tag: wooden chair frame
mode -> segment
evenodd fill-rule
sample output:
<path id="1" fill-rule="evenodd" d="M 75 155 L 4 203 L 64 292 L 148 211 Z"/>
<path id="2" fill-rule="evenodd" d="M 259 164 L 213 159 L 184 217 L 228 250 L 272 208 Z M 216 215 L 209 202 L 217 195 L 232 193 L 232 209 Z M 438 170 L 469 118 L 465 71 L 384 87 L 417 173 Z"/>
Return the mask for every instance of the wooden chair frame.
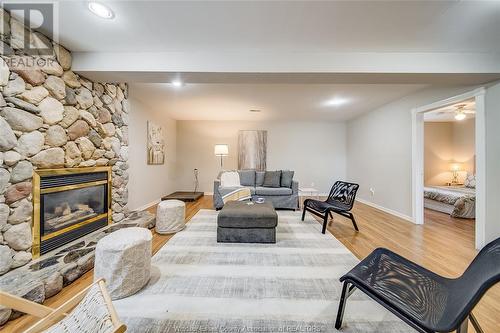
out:
<path id="1" fill-rule="evenodd" d="M 57 308 L 53 308 L 27 300 L 23 298 L 0 291 L 0 305 L 28 314 L 32 315 L 41 319 L 31 327 L 24 331 L 24 333 L 36 333 L 44 331 L 54 325 L 65 317 L 75 307 L 79 304 L 86 295 L 90 288 L 97 284 L 99 287 L 108 309 L 114 329 L 113 333 L 122 333 L 126 331 L 126 327 L 119 319 L 108 292 L 107 291 L 104 279 L 100 279 L 95 282 L 74 296 Z"/>

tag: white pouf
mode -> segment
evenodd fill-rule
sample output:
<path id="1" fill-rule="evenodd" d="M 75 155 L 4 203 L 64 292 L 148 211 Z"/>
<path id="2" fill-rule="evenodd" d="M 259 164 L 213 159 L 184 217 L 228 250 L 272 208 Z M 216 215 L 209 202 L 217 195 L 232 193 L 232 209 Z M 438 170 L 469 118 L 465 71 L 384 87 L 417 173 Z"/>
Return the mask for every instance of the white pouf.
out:
<path id="1" fill-rule="evenodd" d="M 94 272 L 94 281 L 104 277 L 107 288 L 112 299 L 114 300 L 129 296 L 137 292 L 145 286 L 150 278 L 150 273 L 152 246 L 152 234 L 147 228 L 131 227 L 118 230 L 106 236 L 99 240 L 96 246 Z"/>
<path id="2" fill-rule="evenodd" d="M 157 208 L 156 223 L 156 232 L 162 234 L 166 234 L 175 233 L 185 228 L 185 203 L 179 200 L 164 200 L 159 203 Z"/>

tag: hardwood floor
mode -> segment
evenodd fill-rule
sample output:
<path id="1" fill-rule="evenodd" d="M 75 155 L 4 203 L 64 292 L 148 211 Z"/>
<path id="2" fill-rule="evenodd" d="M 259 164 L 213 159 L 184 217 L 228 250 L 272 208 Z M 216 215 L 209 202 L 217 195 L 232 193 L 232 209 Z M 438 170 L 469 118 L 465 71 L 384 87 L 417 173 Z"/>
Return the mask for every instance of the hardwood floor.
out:
<path id="1" fill-rule="evenodd" d="M 410 259 L 439 274 L 450 277 L 458 277 L 473 259 L 477 252 L 474 248 L 474 222 L 469 220 L 453 219 L 446 215 L 428 210 L 425 211 L 425 225 L 416 225 L 361 203 L 356 203 L 353 210 L 361 232 L 355 232 L 350 221 L 338 215 L 334 215 L 334 220 L 328 225 L 328 230 L 359 258 L 363 258 L 377 247 L 386 247 Z M 490 289 L 473 312 L 486 333 L 495 333 L 500 332 L 500 284 Z M 53 307 L 61 304 L 72 295 L 84 288 L 92 282 L 93 271 L 90 271 L 44 303 Z M 188 221 L 201 209 L 212 209 L 212 200 L 211 196 L 206 196 L 194 203 L 188 203 L 186 207 L 186 220 Z M 30 316 L 24 316 L 8 323 L 1 332 L 20 332 L 30 326 L 35 319 Z M 153 243 L 153 253 L 157 252 L 171 237 L 170 235 L 160 235 L 154 232 Z M 154 213 L 157 207 L 153 207 L 148 210 Z M 474 332 L 472 325 L 469 332 Z"/>

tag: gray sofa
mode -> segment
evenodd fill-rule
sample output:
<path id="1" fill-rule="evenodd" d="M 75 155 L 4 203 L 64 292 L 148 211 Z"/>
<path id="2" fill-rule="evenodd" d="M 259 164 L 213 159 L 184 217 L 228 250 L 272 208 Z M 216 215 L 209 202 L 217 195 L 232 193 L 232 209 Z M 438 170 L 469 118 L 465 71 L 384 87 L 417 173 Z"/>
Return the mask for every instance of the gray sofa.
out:
<path id="1" fill-rule="evenodd" d="M 299 185 L 297 181 L 292 180 L 290 187 L 264 187 L 262 183 L 263 177 L 262 172 L 256 172 L 253 170 L 239 170 L 241 186 L 249 188 L 253 199 L 260 197 L 264 198 L 266 202 L 272 203 L 275 209 L 290 209 L 295 210 L 299 208 Z M 220 184 L 220 180 L 214 180 L 214 191 L 213 200 L 215 209 L 221 209 L 224 205 L 222 198 L 222 196 L 238 188 L 239 187 L 229 187 L 223 188 Z M 254 176 L 252 178 L 252 171 Z"/>

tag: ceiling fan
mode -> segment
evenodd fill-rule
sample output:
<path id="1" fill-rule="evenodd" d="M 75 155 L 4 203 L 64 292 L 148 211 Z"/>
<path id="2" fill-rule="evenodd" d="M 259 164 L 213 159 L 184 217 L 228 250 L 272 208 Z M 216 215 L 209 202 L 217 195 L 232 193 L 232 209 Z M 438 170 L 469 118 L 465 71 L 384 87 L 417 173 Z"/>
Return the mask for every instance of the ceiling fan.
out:
<path id="1" fill-rule="evenodd" d="M 438 112 L 438 114 L 447 114 L 454 111 L 455 115 L 454 116 L 455 120 L 460 121 L 466 119 L 468 113 L 469 114 L 475 114 L 475 109 L 473 104 L 469 104 L 463 103 L 461 104 L 457 104 L 443 109 Z"/>

